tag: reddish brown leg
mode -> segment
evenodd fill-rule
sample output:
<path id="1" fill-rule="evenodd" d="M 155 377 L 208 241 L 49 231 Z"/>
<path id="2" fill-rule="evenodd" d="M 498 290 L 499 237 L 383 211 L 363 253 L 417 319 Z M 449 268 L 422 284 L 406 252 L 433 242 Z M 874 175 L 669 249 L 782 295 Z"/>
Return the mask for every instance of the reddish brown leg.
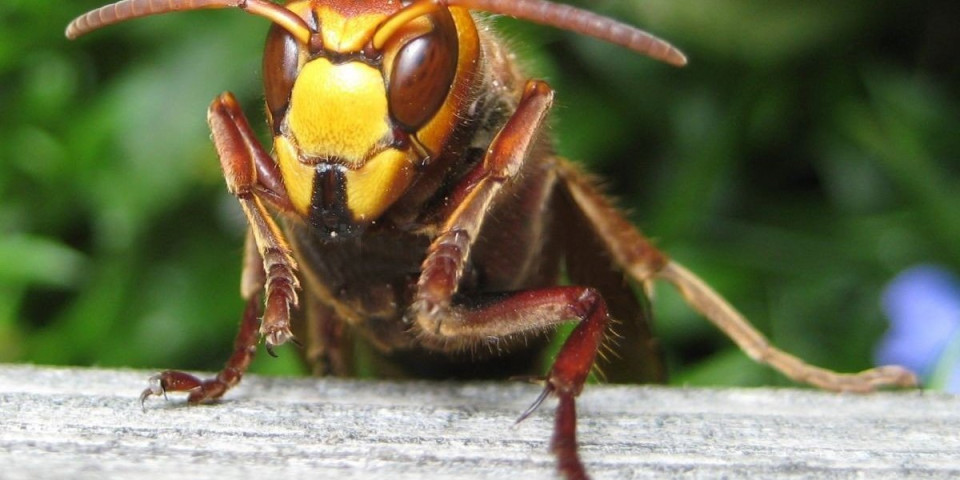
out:
<path id="1" fill-rule="evenodd" d="M 141 406 L 150 395 L 164 395 L 168 392 L 189 392 L 188 402 L 194 404 L 207 402 L 217 399 L 238 383 L 254 358 L 259 338 L 258 331 L 260 325 L 261 303 L 260 296 L 256 295 L 248 300 L 234 344 L 234 349 L 224 368 L 212 379 L 203 380 L 184 372 L 168 370 L 151 377 L 151 385 L 140 395 Z"/>
<path id="2" fill-rule="evenodd" d="M 544 392 L 520 418 L 518 422 L 530 415 L 549 394 L 557 395 L 559 401 L 551 447 L 558 459 L 558 469 L 567 479 L 582 479 L 587 477 L 577 452 L 575 398 L 582 390 L 592 367 L 609 320 L 605 303 L 594 289 L 571 286 L 531 290 L 515 293 L 482 307 L 455 304 L 429 312 L 418 311 L 417 321 L 423 330 L 423 341 L 444 341 L 482 343 L 544 330 L 575 319 L 580 322 L 564 343 L 547 376 Z"/>
<path id="3" fill-rule="evenodd" d="M 214 379 L 202 380 L 184 372 L 166 371 L 152 378 L 153 384 L 141 394 L 141 404 L 151 395 L 164 395 L 168 392 L 189 392 L 188 402 L 201 403 L 217 399 L 238 383 L 253 359 L 259 338 L 264 336 L 268 352 L 273 354 L 272 347 L 293 338 L 290 328 L 290 310 L 297 306 L 299 284 L 295 274 L 296 263 L 278 227 L 264 206 L 264 200 L 282 211 L 291 211 L 291 207 L 273 160 L 258 142 L 234 97 L 227 92 L 213 101 L 208 112 L 208 119 L 229 191 L 238 198 L 249 224 L 240 294 L 248 301 L 234 345 L 234 352 Z M 263 300 L 260 293 L 265 291 L 266 311 L 261 322 Z"/>
<path id="4" fill-rule="evenodd" d="M 662 279 L 674 285 L 693 308 L 702 314 L 728 336 L 749 356 L 758 362 L 768 364 L 793 380 L 829 390 L 840 391 L 867 392 L 884 387 L 913 387 L 917 385 L 916 375 L 900 366 L 883 366 L 852 374 L 840 373 L 814 366 L 775 347 L 732 306 L 698 277 L 659 251 L 595 190 L 589 181 L 570 164 L 561 163 L 558 170 L 564 187 L 607 245 L 607 249 L 619 265 L 635 279 L 648 287 L 651 280 Z"/>
<path id="5" fill-rule="evenodd" d="M 413 313 L 424 344 L 446 349 L 461 343 L 479 344 L 544 330 L 575 318 L 579 323 L 564 343 L 547 377 L 545 390 L 530 409 L 521 416 L 521 420 L 528 415 L 551 393 L 559 398 L 551 449 L 557 454 L 559 471 L 568 479 L 584 479 L 586 474 L 577 452 L 575 398 L 580 392 L 592 367 L 608 321 L 606 304 L 595 290 L 583 287 L 561 287 L 530 290 L 494 298 L 472 298 L 467 303 L 453 302 L 454 295 L 487 211 L 504 184 L 514 178 L 533 147 L 544 118 L 552 102 L 552 90 L 543 82 L 529 82 L 515 112 L 493 141 L 479 170 L 470 174 L 453 196 L 460 200 L 431 245 L 422 267 Z"/>
<path id="6" fill-rule="evenodd" d="M 306 297 L 307 304 L 304 312 L 303 333 L 297 333 L 306 339 L 306 347 L 303 353 L 308 365 L 312 367 L 312 375 L 323 376 L 331 375 L 343 377 L 353 372 L 352 355 L 346 324 L 337 317 L 334 309 L 325 304 L 315 296 Z"/>
<path id="7" fill-rule="evenodd" d="M 567 479 L 586 479 L 588 476 L 577 452 L 576 433 L 576 426 L 577 420 L 574 396 L 559 394 L 553 437 L 551 441 L 551 450 L 558 458 L 558 469 Z"/>
<path id="8" fill-rule="evenodd" d="M 228 92 L 214 100 L 208 111 L 208 120 L 229 191 L 238 198 L 247 219 L 266 273 L 266 309 L 260 329 L 269 353 L 273 354 L 272 348 L 292 339 L 293 335 L 290 329 L 290 310 L 298 305 L 297 290 L 300 284 L 295 273 L 297 266 L 291 251 L 278 226 L 266 209 L 262 200 L 266 199 L 280 208 L 289 208 L 289 202 L 282 191 L 277 192 L 276 176 L 263 174 L 270 172 L 274 162 L 259 144 L 234 97 Z"/>

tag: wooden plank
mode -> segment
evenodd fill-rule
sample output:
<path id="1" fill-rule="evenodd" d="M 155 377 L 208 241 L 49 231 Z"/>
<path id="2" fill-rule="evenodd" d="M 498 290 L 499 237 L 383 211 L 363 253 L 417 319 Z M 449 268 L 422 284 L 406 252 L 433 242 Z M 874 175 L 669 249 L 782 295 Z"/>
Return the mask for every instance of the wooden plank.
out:
<path id="1" fill-rule="evenodd" d="M 149 372 L 0 365 L 0 479 L 90 478 L 211 479 L 253 478 L 446 479 L 500 478 L 553 479 L 553 460 L 546 448 L 552 426 L 552 402 L 515 427 L 513 421 L 540 392 L 537 386 L 514 383 L 460 383 L 388 382 L 250 377 L 221 404 L 186 408 L 181 397 L 150 400 L 143 412 L 137 399 Z M 855 396 L 794 389 L 717 389 L 620 386 L 589 386 L 580 398 L 580 438 L 584 460 L 596 478 L 795 478 L 828 479 L 960 478 L 960 398 L 942 394 L 903 392 Z"/>

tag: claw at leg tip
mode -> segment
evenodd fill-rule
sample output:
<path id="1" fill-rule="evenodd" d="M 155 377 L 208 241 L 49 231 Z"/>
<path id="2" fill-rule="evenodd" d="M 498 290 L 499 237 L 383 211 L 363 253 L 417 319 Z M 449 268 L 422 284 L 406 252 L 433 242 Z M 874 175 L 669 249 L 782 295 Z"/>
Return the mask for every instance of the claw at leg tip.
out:
<path id="1" fill-rule="evenodd" d="M 153 392 L 148 388 L 143 391 L 140 396 L 140 400 L 141 410 L 145 413 L 146 409 L 145 408 L 145 402 L 147 398 L 153 394 Z"/>
<path id="2" fill-rule="evenodd" d="M 514 425 L 518 424 L 527 418 L 539 408 L 543 402 L 552 391 L 553 390 L 552 385 L 548 383 L 537 398 L 530 407 L 525 410 L 515 422 Z"/>
<path id="3" fill-rule="evenodd" d="M 299 342 L 289 329 L 284 328 L 264 334 L 264 343 L 267 353 L 272 357 L 277 358 L 278 356 L 275 351 L 275 347 L 282 345 L 289 342 L 302 349 L 303 343 Z"/>
<path id="4" fill-rule="evenodd" d="M 141 408 L 145 413 L 145 400 L 151 396 L 156 396 L 163 395 L 166 400 L 166 390 L 163 385 L 159 375 L 155 375 L 149 378 L 150 386 L 141 392 L 140 399 Z"/>

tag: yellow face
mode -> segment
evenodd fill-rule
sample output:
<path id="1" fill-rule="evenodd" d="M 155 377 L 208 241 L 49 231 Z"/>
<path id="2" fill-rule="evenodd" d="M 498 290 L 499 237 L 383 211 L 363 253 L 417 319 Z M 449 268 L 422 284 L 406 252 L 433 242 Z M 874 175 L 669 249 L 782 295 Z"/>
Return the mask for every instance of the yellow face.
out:
<path id="1" fill-rule="evenodd" d="M 280 147 L 276 151 L 282 175 L 288 187 L 288 194 L 298 211 L 308 214 L 315 190 L 313 173 L 317 164 L 332 164 L 344 167 L 347 207 L 354 221 L 365 223 L 378 217 L 409 185 L 415 171 L 414 165 L 422 160 L 412 152 L 392 148 L 393 135 L 388 114 L 385 86 L 379 70 L 360 62 L 349 62 L 335 65 L 325 58 L 317 58 L 304 65 L 293 87 L 283 132 L 275 141 Z"/>
<path id="2" fill-rule="evenodd" d="M 352 167 L 362 166 L 372 153 L 391 141 L 392 137 L 388 117 L 385 87 L 380 72 L 371 66 L 358 62 L 351 62 L 334 65 L 327 58 L 318 58 L 304 65 L 293 88 L 287 118 L 288 132 L 304 157 L 340 163 Z"/>
<path id="3" fill-rule="evenodd" d="M 299 214 L 311 221 L 321 217 L 335 223 L 361 225 L 375 221 L 410 187 L 422 166 L 441 153 L 457 122 L 456 112 L 462 109 L 475 73 L 479 48 L 476 31 L 469 13 L 461 9 L 442 10 L 443 17 L 421 17 L 397 29 L 379 50 L 371 48 L 373 35 L 392 12 L 353 13 L 351 3 L 315 5 L 303 0 L 286 6 L 319 32 L 311 42 L 323 47 L 303 45 L 276 26 L 268 38 L 264 66 L 268 114 L 273 127 L 275 156 L 290 200 Z M 397 8 L 400 2 L 392 2 L 389 8 Z"/>

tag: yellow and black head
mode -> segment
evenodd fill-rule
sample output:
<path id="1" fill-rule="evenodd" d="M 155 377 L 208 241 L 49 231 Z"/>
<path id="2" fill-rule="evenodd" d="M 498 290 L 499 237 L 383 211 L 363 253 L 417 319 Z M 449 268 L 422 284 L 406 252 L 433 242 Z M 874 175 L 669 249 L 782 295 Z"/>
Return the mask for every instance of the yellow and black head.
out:
<path id="1" fill-rule="evenodd" d="M 469 10 L 478 10 L 508 15 L 593 36 L 676 65 L 685 64 L 685 58 L 676 48 L 636 28 L 569 6 L 537 0 L 291 0 L 282 6 L 267 0 L 125 0 L 93 10 L 71 22 L 65 34 L 71 39 L 106 25 L 153 14 L 209 8 L 239 8 L 273 21 L 264 50 L 263 71 L 267 111 L 274 141 L 275 156 L 290 202 L 297 214 L 328 236 L 352 235 L 376 220 L 412 186 L 422 168 L 440 155 L 470 105 L 481 54 L 477 29 Z"/>
<path id="2" fill-rule="evenodd" d="M 440 153 L 457 124 L 457 112 L 463 110 L 476 70 L 479 43 L 473 22 L 467 10 L 439 8 L 410 12 L 394 2 L 369 2 L 361 7 L 355 1 L 316 2 L 296 1 L 285 6 L 303 21 L 310 34 L 306 42 L 278 23 L 268 33 L 263 65 L 266 100 L 276 156 L 292 205 L 322 232 L 348 234 L 379 217 L 407 190 L 422 167 Z"/>

